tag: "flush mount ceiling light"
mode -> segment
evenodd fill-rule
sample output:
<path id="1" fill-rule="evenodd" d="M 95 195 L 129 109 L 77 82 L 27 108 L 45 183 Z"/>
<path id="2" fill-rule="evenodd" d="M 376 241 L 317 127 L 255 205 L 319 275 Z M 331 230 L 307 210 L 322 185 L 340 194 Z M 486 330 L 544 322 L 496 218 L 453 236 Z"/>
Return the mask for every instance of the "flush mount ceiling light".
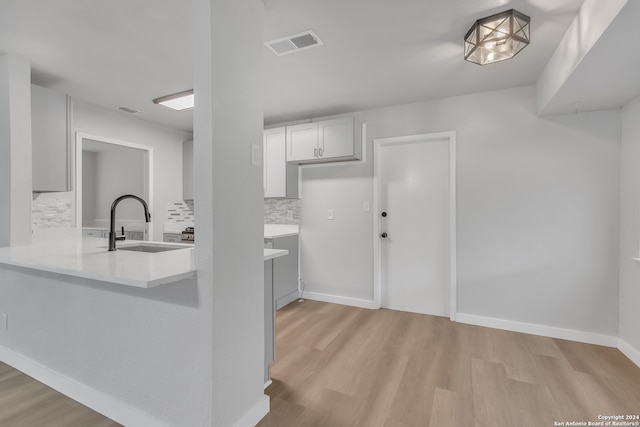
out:
<path id="1" fill-rule="evenodd" d="M 157 104 L 176 111 L 186 111 L 194 109 L 194 93 L 193 89 L 174 94 L 161 97 L 153 100 L 153 104 Z"/>
<path id="2" fill-rule="evenodd" d="M 530 17 L 512 9 L 477 20 L 465 36 L 465 60 L 481 65 L 502 61 L 512 58 L 530 43 Z"/>

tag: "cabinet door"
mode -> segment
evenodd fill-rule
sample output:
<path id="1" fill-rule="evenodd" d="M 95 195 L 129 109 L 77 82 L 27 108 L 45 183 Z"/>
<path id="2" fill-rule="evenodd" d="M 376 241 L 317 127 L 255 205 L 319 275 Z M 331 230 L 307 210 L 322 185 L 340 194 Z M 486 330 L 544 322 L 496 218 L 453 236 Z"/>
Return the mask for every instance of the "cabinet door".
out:
<path id="1" fill-rule="evenodd" d="M 174 234 L 167 233 L 163 234 L 163 242 L 181 243 L 182 241 L 182 235 L 180 234 Z"/>
<path id="2" fill-rule="evenodd" d="M 82 234 L 84 236 L 93 237 L 97 237 L 101 238 L 102 236 L 102 230 L 88 229 L 83 229 Z"/>
<path id="3" fill-rule="evenodd" d="M 67 95 L 55 92 L 32 84 L 31 88 L 32 162 L 32 183 L 33 191 L 69 191 L 69 150 L 70 120 L 70 100 Z"/>
<path id="4" fill-rule="evenodd" d="M 193 148 L 193 141 L 187 141 L 183 143 L 183 200 L 193 200 L 194 198 L 193 185 L 194 181 L 193 170 L 194 155 Z"/>
<path id="5" fill-rule="evenodd" d="M 318 128 L 317 123 L 309 123 L 305 124 L 297 125 L 287 127 L 287 161 L 314 160 L 318 155 Z"/>
<path id="6" fill-rule="evenodd" d="M 346 157 L 354 156 L 354 122 L 353 117 L 347 117 L 338 119 L 318 122 L 318 137 L 319 157 L 324 159 Z"/>
<path id="7" fill-rule="evenodd" d="M 129 234 L 128 239 L 133 240 L 137 240 L 141 241 L 144 240 L 144 232 L 140 231 L 130 231 Z"/>
<path id="8" fill-rule="evenodd" d="M 263 136 L 263 155 L 264 159 L 263 166 L 263 173 L 264 197 L 286 197 L 286 129 L 283 127 L 265 130 Z"/>

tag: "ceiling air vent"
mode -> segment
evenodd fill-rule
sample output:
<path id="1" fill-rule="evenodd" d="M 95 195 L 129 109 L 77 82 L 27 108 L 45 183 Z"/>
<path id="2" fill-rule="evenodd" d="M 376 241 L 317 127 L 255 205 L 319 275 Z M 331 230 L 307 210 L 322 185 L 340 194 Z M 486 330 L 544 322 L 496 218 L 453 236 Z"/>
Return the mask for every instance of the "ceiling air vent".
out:
<path id="1" fill-rule="evenodd" d="M 322 45 L 323 43 L 311 29 L 302 33 L 297 34 L 265 42 L 265 44 L 272 52 L 278 56 L 280 56 Z"/>

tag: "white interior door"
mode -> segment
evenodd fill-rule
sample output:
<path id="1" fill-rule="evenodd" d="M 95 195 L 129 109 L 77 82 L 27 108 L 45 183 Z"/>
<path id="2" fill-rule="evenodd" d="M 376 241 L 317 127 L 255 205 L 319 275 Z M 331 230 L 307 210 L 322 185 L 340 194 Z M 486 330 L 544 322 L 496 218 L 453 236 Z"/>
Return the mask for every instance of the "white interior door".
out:
<path id="1" fill-rule="evenodd" d="M 378 165 L 378 231 L 379 235 L 381 306 L 391 309 L 449 317 L 450 249 L 450 229 L 449 225 L 450 205 L 450 140 L 446 138 L 425 138 L 393 138 L 377 147 Z"/>

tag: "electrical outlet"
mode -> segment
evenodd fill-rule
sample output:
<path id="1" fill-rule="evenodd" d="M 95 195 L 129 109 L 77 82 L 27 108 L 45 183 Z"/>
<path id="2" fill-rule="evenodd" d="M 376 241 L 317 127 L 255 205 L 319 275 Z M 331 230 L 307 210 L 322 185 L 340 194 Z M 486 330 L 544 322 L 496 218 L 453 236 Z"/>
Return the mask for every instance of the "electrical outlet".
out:
<path id="1" fill-rule="evenodd" d="M 334 218 L 334 210 L 332 209 L 328 209 L 327 214 L 327 219 L 329 220 L 333 220 Z"/>
<path id="2" fill-rule="evenodd" d="M 1 314 L 0 315 L 0 331 L 7 331 L 8 329 L 8 315 L 3 313 Z"/>
<path id="3" fill-rule="evenodd" d="M 293 220 L 293 211 L 291 210 L 287 210 L 286 212 L 286 216 L 287 220 Z"/>

